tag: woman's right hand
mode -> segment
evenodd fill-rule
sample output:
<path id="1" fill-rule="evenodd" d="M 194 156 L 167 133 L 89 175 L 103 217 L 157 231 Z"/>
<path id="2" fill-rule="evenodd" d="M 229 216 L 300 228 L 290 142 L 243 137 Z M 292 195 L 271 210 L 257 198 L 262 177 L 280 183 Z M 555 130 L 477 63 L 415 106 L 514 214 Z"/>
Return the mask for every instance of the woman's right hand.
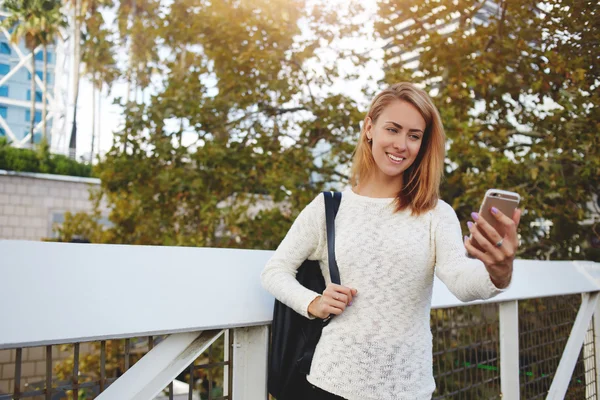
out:
<path id="1" fill-rule="evenodd" d="M 323 292 L 323 294 L 316 298 L 309 304 L 308 309 L 309 314 L 317 318 L 326 319 L 332 314 L 339 315 L 345 310 L 347 306 L 351 306 L 353 299 L 357 294 L 357 289 L 347 287 L 331 283 L 326 288 Z"/>

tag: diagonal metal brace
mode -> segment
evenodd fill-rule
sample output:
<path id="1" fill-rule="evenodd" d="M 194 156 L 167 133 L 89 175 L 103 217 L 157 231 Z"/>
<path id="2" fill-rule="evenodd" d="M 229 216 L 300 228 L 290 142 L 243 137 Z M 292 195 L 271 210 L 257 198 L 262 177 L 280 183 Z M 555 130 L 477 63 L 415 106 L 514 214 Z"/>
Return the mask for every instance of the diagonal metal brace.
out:
<path id="1" fill-rule="evenodd" d="M 564 399 L 584 341 L 587 331 L 596 308 L 600 292 L 583 293 L 581 305 L 562 356 L 546 399 L 549 400 L 560 400 Z"/>
<path id="2" fill-rule="evenodd" d="M 208 331 L 172 334 L 156 346 L 98 396 L 97 400 L 147 400 L 155 397 L 204 351 L 216 340 L 220 337 L 224 330 L 210 330 Z"/>

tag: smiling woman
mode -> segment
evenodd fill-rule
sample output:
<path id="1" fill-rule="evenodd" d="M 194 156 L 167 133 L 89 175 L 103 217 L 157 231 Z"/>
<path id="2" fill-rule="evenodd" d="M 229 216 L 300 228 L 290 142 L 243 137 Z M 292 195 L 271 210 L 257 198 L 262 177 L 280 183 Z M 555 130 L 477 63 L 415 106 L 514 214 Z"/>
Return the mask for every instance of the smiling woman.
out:
<path id="1" fill-rule="evenodd" d="M 280 301 L 304 317 L 328 319 L 335 315 L 323 329 L 315 350 L 304 390 L 299 390 L 296 396 L 277 400 L 319 399 L 380 400 L 411 400 L 430 399 L 435 388 L 432 361 L 432 336 L 429 323 L 434 275 L 438 277 L 460 301 L 469 301 L 493 297 L 507 288 L 511 280 L 519 212 L 511 218 L 498 210 L 493 214 L 506 232 L 502 247 L 487 246 L 494 252 L 475 255 L 477 259 L 468 259 L 462 239 L 459 221 L 452 207 L 440 199 L 438 194 L 444 159 L 444 132 L 439 113 L 426 93 L 409 83 L 399 83 L 388 88 L 375 97 L 365 119 L 353 160 L 352 187 L 344 190 L 335 220 L 335 256 L 342 285 L 332 283 L 328 267 L 329 257 L 323 193 L 319 195 L 301 212 L 263 271 L 262 280 L 264 287 Z M 317 293 L 301 285 L 296 279 L 297 268 L 307 259 L 318 260 L 327 286 L 323 293 Z M 475 215 L 471 231 L 494 229 Z"/>
<path id="2" fill-rule="evenodd" d="M 351 179 L 351 183 L 357 193 L 368 192 L 374 197 L 395 197 L 397 211 L 410 208 L 413 214 L 418 215 L 431 209 L 439 195 L 439 186 L 443 170 L 445 136 L 439 113 L 425 92 L 408 83 L 401 83 L 392 86 L 378 94 L 373 100 L 365 120 L 354 156 Z"/>

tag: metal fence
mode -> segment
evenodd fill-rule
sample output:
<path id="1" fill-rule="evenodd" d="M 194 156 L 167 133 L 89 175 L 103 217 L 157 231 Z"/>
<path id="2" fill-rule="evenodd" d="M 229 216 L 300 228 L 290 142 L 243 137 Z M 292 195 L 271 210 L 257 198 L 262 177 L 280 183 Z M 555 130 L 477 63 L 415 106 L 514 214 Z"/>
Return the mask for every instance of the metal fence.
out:
<path id="1" fill-rule="evenodd" d="M 579 309 L 581 304 L 581 295 L 571 295 L 550 298 L 534 299 L 519 302 L 520 359 L 521 377 L 520 391 L 522 399 L 543 399 L 549 390 Z M 589 365 L 588 376 L 588 383 L 585 376 L 585 360 L 594 360 L 593 321 L 589 328 L 566 394 L 565 399 L 598 399 L 594 390 L 596 381 L 595 362 Z M 586 385 L 589 389 L 586 398 Z"/>
<path id="2" fill-rule="evenodd" d="M 437 388 L 432 399 L 500 399 L 499 316 L 497 303 L 431 310 L 431 328 L 433 336 L 433 367 Z M 146 337 L 41 347 L 46 355 L 45 379 L 23 376 L 23 349 L 5 350 L 14 352 L 14 372 L 10 381 L 11 393 L 0 394 L 0 400 L 23 399 L 93 399 L 102 392 L 162 340 L 164 336 Z M 581 303 L 581 295 L 563 296 L 519 301 L 519 310 L 521 399 L 542 399 L 547 395 Z M 221 400 L 231 398 L 232 363 L 230 357 L 233 338 L 228 329 L 170 384 L 157 399 Z M 595 391 L 595 362 L 592 323 L 568 388 L 566 399 L 597 399 Z M 58 360 L 52 357 L 66 352 L 71 354 Z M 588 377 L 586 382 L 586 360 Z"/>
<path id="3" fill-rule="evenodd" d="M 437 387 L 433 399 L 501 399 L 498 304 L 483 304 L 457 308 L 432 310 L 431 318 L 434 352 L 434 371 Z M 521 399 L 544 399 L 547 395 L 581 304 L 581 295 L 564 296 L 525 300 L 519 302 L 519 336 L 520 393 Z M 565 399 L 598 399 L 596 391 L 596 371 L 594 347 L 594 324 L 591 323 L 566 394 Z"/>
<path id="4" fill-rule="evenodd" d="M 163 340 L 164 336 L 145 337 L 59 345 L 25 349 L 0 350 L 0 352 L 12 352 L 11 357 L 14 361 L 11 366 L 4 364 L 2 368 L 7 371 L 5 375 L 11 388 L 9 393 L 0 394 L 0 400 L 41 399 L 75 399 L 79 400 L 94 399 L 135 364 L 139 360 Z M 232 340 L 229 330 L 224 330 L 222 335 L 203 353 L 180 373 L 174 381 L 163 389 L 163 393 L 154 399 L 159 400 L 176 399 L 203 400 L 220 400 L 231 399 L 230 395 L 232 364 L 230 356 Z M 41 380 L 38 374 L 29 374 L 23 370 L 23 351 L 41 349 L 45 354 L 45 377 Z M 7 372 L 12 366 L 14 373 Z M 68 352 L 69 356 L 63 357 Z"/>
<path id="5" fill-rule="evenodd" d="M 437 388 L 433 399 L 499 399 L 500 389 L 499 358 L 499 320 L 497 304 L 484 304 L 480 305 L 443 309 L 431 310 L 431 326 L 433 337 L 434 374 Z"/>

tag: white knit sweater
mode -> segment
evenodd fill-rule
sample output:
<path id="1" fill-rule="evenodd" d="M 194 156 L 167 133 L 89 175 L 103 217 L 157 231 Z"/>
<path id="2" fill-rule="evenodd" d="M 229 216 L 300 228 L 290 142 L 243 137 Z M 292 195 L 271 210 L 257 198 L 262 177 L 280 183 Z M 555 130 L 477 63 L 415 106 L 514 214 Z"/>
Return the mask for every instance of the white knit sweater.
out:
<path id="1" fill-rule="evenodd" d="M 418 217 L 411 216 L 409 211 L 394 213 L 392 199 L 372 198 L 359 195 L 348 189 L 343 192 L 341 204 L 335 222 L 335 251 L 342 285 L 358 289 L 358 293 L 352 305 L 325 327 L 315 352 L 308 381 L 322 389 L 350 400 L 405 400 L 430 399 L 435 387 L 432 369 L 432 339 L 429 320 L 434 272 L 461 301 L 489 298 L 503 291 L 494 286 L 484 266 L 480 261 L 467 258 L 456 213 L 448 204 L 440 200 L 435 209 Z M 305 259 L 319 260 L 326 282 L 330 283 L 328 264 L 324 202 L 324 196 L 320 193 L 300 214 L 266 266 L 261 276 L 264 287 L 278 299 L 302 315 L 308 317 L 307 307 L 319 294 L 305 288 L 295 280 L 295 272 Z"/>

